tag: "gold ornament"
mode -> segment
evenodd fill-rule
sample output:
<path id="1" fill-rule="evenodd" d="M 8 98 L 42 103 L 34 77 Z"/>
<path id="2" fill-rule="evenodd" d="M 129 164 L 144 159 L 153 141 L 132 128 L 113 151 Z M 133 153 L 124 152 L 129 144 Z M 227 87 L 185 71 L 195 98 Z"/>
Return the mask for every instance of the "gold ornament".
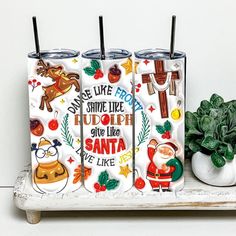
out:
<path id="1" fill-rule="evenodd" d="M 171 115 L 172 119 L 175 120 L 179 120 L 181 117 L 181 110 L 178 108 L 176 108 L 172 110 Z"/>

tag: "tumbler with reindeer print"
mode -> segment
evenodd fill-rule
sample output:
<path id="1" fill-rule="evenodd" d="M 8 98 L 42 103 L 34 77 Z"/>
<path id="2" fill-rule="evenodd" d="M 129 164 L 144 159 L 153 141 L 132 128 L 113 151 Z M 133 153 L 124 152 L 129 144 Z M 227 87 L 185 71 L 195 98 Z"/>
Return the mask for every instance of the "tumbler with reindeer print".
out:
<path id="1" fill-rule="evenodd" d="M 109 193 L 118 192 L 124 192 L 132 187 L 132 130 L 133 124 L 132 103 L 133 99 L 132 88 L 132 66 L 131 53 L 125 50 L 119 49 L 106 50 L 105 60 L 101 60 L 100 50 L 91 50 L 82 54 L 82 70 L 83 112 L 83 118 L 75 113 L 75 122 L 78 123 L 82 118 L 83 129 L 84 151 L 83 156 L 85 167 L 91 169 L 91 176 L 85 180 L 85 188 L 92 192 L 105 192 Z"/>
<path id="2" fill-rule="evenodd" d="M 143 108 L 139 111 L 135 112 L 135 141 L 137 151 L 135 155 L 136 169 L 136 175 L 135 184 L 136 188 L 144 192 L 153 191 L 163 192 L 168 191 L 176 191 L 182 189 L 184 184 L 183 170 L 184 154 L 184 124 L 185 90 L 185 78 L 186 58 L 185 53 L 175 51 L 173 58 L 170 58 L 170 51 L 159 49 L 150 49 L 140 51 L 135 53 L 135 85 L 136 89 L 135 96 Z"/>
<path id="3" fill-rule="evenodd" d="M 40 59 L 37 54 L 33 52 L 28 55 L 28 77 L 29 99 L 30 125 L 32 162 L 32 181 L 34 189 L 40 193 L 57 193 L 74 191 L 80 187 L 81 183 L 81 163 L 80 156 L 76 153 L 80 148 L 80 130 L 77 126 L 73 125 L 74 118 L 68 110 L 70 101 L 80 96 L 80 82 L 79 59 L 79 52 L 71 50 L 63 50 L 40 51 Z M 76 108 L 79 109 L 79 101 Z"/>

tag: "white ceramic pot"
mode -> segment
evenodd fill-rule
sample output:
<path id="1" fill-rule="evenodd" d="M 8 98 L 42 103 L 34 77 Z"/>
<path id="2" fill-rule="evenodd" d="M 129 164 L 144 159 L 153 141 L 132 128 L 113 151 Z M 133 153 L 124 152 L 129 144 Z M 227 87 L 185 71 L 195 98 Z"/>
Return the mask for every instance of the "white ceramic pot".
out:
<path id="1" fill-rule="evenodd" d="M 235 158 L 231 161 L 227 161 L 224 167 L 220 168 L 216 168 L 213 164 L 209 155 L 204 154 L 200 152 L 198 152 L 193 155 L 192 160 L 192 170 L 195 176 L 202 181 L 210 185 L 219 186 L 229 186 L 236 185 L 236 155 Z"/>

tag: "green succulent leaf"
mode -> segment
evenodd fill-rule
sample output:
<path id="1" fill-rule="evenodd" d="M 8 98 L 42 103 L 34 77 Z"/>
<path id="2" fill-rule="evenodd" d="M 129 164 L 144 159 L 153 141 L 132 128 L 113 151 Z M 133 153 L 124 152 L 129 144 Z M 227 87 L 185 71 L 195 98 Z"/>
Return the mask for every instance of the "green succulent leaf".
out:
<path id="1" fill-rule="evenodd" d="M 188 111 L 185 113 L 185 120 L 186 128 L 191 129 L 196 129 L 198 125 L 198 122 L 196 116 L 192 113 Z"/>
<path id="2" fill-rule="evenodd" d="M 204 115 L 200 120 L 200 126 L 201 130 L 205 132 L 209 131 L 213 132 L 215 128 L 215 122 L 213 118 L 207 115 Z"/>
<path id="3" fill-rule="evenodd" d="M 204 138 L 201 144 L 204 148 L 211 150 L 215 150 L 219 145 L 220 143 L 218 139 L 217 141 L 214 137 L 210 136 L 208 136 Z"/>
<path id="4" fill-rule="evenodd" d="M 201 147 L 196 141 L 192 140 L 193 141 L 190 141 L 189 145 L 189 149 L 195 153 L 199 151 L 201 151 Z"/>
<path id="5" fill-rule="evenodd" d="M 200 107 L 204 110 L 210 111 L 211 107 L 212 109 L 212 104 L 208 101 L 207 100 L 203 100 L 200 105 Z"/>
<path id="6" fill-rule="evenodd" d="M 231 160 L 230 161 L 234 159 L 234 152 L 233 148 L 231 144 L 228 144 L 224 154 L 224 156 L 227 160 Z"/>
<path id="7" fill-rule="evenodd" d="M 210 99 L 210 103 L 214 106 L 212 107 L 218 108 L 224 103 L 224 99 L 220 96 L 216 94 L 213 94 Z"/>
<path id="8" fill-rule="evenodd" d="M 223 156 L 219 154 L 216 152 L 214 152 L 211 156 L 212 163 L 213 163 L 215 167 L 220 168 L 224 166 L 226 162 Z"/>

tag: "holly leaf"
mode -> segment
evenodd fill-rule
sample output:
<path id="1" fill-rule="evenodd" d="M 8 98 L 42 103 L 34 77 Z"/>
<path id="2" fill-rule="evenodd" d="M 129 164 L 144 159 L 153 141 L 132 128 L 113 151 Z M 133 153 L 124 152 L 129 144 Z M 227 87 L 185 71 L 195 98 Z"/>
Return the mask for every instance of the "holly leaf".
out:
<path id="1" fill-rule="evenodd" d="M 171 129 L 171 124 L 168 120 L 166 121 L 165 121 L 164 125 L 165 131 L 170 131 Z"/>
<path id="2" fill-rule="evenodd" d="M 106 184 L 108 180 L 108 176 L 109 178 L 107 171 L 102 171 L 104 172 L 101 172 L 98 178 L 98 181 L 101 186 L 103 185 L 107 185 Z"/>
<path id="3" fill-rule="evenodd" d="M 214 150 L 219 146 L 220 142 L 213 137 L 212 136 L 208 136 L 204 138 L 201 144 L 202 146 L 209 150 Z"/>
<path id="4" fill-rule="evenodd" d="M 101 69 L 99 68 L 101 67 L 99 62 L 96 60 L 91 60 L 90 64 L 91 62 L 91 67 L 96 71 L 97 69 Z"/>
<path id="5" fill-rule="evenodd" d="M 115 189 L 118 185 L 119 183 L 119 181 L 115 179 L 111 179 L 107 181 L 109 182 L 106 183 L 106 189 L 109 190 Z"/>
<path id="6" fill-rule="evenodd" d="M 224 166 L 226 162 L 224 158 L 222 157 L 224 156 L 222 156 L 216 152 L 214 152 L 211 156 L 212 163 L 213 163 L 215 167 L 220 168 Z"/>
<path id="7" fill-rule="evenodd" d="M 87 75 L 92 76 L 95 74 L 95 69 L 91 67 L 88 67 L 84 68 L 84 71 Z"/>
<path id="8" fill-rule="evenodd" d="M 160 134 L 164 134 L 165 132 L 165 128 L 164 127 L 160 125 L 156 125 L 156 131 Z"/>

